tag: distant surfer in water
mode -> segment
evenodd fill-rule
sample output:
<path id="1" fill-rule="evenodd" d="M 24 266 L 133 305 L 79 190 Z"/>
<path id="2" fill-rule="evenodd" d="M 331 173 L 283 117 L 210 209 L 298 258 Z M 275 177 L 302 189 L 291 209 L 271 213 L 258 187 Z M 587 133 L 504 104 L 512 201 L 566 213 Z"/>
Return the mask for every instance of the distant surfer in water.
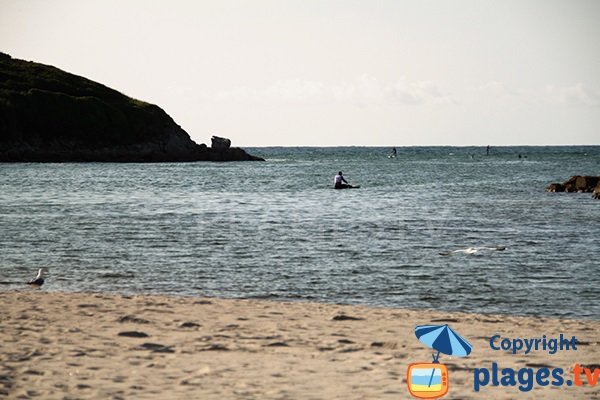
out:
<path id="1" fill-rule="evenodd" d="M 335 175 L 334 182 L 334 188 L 337 189 L 342 189 L 352 187 L 348 183 L 343 176 L 342 170 L 341 172 L 340 170 L 336 176 Z"/>
<path id="2" fill-rule="evenodd" d="M 389 157 L 390 158 L 396 158 L 397 154 L 397 151 L 395 147 L 393 147 L 392 151 Z"/>

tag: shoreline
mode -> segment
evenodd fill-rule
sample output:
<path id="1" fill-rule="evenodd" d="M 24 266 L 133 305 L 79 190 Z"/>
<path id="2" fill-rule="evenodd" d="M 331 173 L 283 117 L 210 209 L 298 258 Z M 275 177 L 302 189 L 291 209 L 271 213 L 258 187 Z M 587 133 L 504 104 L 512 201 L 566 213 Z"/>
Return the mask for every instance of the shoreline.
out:
<path id="1" fill-rule="evenodd" d="M 516 312 L 472 311 L 467 312 L 450 309 L 423 307 L 408 307 L 401 305 L 370 304 L 359 302 L 345 302 L 307 297 L 279 297 L 275 295 L 240 297 L 215 296 L 208 294 L 175 294 L 166 292 L 148 293 L 136 293 L 132 291 L 122 290 L 90 291 L 86 290 L 50 289 L 45 287 L 40 290 L 45 293 L 95 295 L 100 295 L 130 297 L 142 296 L 157 297 L 199 299 L 209 299 L 229 301 L 249 301 L 297 304 L 317 304 L 333 306 L 343 306 L 373 309 L 388 309 L 401 310 L 418 313 L 426 313 L 430 312 L 437 313 L 475 315 L 495 317 L 516 317 L 540 319 L 552 319 L 596 322 L 600 323 L 600 317 L 589 315 L 557 315 L 540 313 L 536 314 L 528 314 Z M 24 278 L 16 282 L 0 282 L 0 293 L 21 293 L 32 289 L 23 288 L 23 284 L 28 278 Z M 2 288 L 3 283 L 7 286 Z"/>
<path id="2" fill-rule="evenodd" d="M 575 365 L 597 366 L 600 354 L 600 321 L 487 314 L 479 314 L 306 302 L 154 295 L 126 295 L 72 292 L 47 292 L 43 290 L 0 291 L 0 395 L 9 398 L 130 398 L 277 399 L 281 398 L 324 399 L 388 399 L 409 398 L 406 381 L 407 368 L 411 363 L 431 361 L 431 350 L 419 342 L 414 333 L 416 325 L 448 324 L 473 345 L 473 352 L 465 359 L 443 355 L 439 358 L 449 369 L 449 399 L 553 398 L 600 398 L 600 386 L 533 386 L 530 391 L 520 391 L 517 386 L 485 386 L 474 392 L 474 369 L 491 368 L 493 362 L 501 368 L 521 369 L 562 368 L 566 377 L 573 375 Z M 577 336 L 578 350 L 550 352 L 539 349 L 526 354 L 491 349 L 489 339 L 495 335 L 505 338 L 557 338 Z"/>

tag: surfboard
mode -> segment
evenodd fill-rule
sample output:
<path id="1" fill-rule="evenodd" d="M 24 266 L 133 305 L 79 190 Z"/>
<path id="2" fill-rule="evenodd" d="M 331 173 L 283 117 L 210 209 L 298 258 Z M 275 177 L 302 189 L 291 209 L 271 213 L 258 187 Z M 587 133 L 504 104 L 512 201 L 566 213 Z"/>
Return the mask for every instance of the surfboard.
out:
<path id="1" fill-rule="evenodd" d="M 356 189 L 360 188 L 360 185 L 350 185 L 348 186 L 337 188 L 334 187 L 333 189 L 339 190 L 344 189 Z"/>

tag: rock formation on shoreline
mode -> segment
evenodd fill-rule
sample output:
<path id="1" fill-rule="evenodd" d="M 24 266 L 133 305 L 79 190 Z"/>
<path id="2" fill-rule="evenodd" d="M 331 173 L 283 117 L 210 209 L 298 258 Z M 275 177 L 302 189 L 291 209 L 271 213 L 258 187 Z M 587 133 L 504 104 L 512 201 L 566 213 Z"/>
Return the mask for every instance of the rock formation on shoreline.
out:
<path id="1" fill-rule="evenodd" d="M 577 175 L 572 177 L 564 183 L 552 183 L 545 189 L 549 192 L 564 192 L 593 193 L 593 198 L 600 199 L 600 176 L 583 176 Z"/>
<path id="2" fill-rule="evenodd" d="M 131 98 L 117 91 L 85 78 L 71 74 L 51 66 L 15 59 L 4 53 L 0 53 L 0 162 L 137 162 L 228 161 L 263 160 L 246 153 L 243 149 L 221 146 L 216 148 L 196 144 L 185 131 L 160 107 Z"/>

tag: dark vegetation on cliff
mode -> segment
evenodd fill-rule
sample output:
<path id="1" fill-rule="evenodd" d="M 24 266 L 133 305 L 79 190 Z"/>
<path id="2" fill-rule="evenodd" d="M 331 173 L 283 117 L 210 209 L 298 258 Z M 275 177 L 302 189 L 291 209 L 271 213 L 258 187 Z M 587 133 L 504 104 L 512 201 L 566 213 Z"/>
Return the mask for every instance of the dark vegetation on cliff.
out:
<path id="1" fill-rule="evenodd" d="M 85 78 L 71 74 L 51 66 L 14 59 L 0 52 L 0 161 L 127 161 L 134 162 L 157 161 L 221 161 L 258 159 L 237 148 L 213 148 L 198 144 L 158 106 L 133 99 L 117 91 Z"/>

